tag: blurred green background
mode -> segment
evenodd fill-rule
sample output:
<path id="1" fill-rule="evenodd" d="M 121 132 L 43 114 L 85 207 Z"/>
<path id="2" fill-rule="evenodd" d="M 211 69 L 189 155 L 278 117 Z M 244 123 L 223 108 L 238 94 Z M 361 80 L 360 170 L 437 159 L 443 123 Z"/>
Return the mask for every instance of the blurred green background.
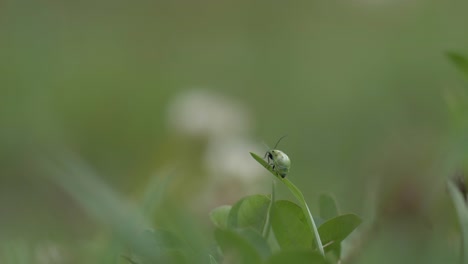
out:
<path id="1" fill-rule="evenodd" d="M 444 55 L 448 51 L 467 52 L 468 38 L 466 33 L 468 3 L 464 1 L 374 0 L 286 2 L 282 1 L 18 1 L 2 1 L 0 9 L 0 238 L 6 243 L 2 252 L 18 252 L 13 259 L 25 255 L 26 263 L 81 263 L 106 263 L 96 258 L 101 247 L 109 247 L 113 228 L 89 206 L 101 203 L 99 194 L 108 191 L 132 207 L 138 207 L 152 185 L 161 204 L 149 220 L 154 227 L 164 226 L 161 216 L 173 211 L 183 212 L 197 231 L 212 233 L 207 212 L 220 204 L 231 204 L 248 193 L 269 193 L 271 178 L 249 156 L 249 150 L 263 154 L 279 137 L 288 134 L 279 147 L 292 158 L 291 178 L 303 191 L 314 210 L 316 197 L 323 192 L 333 192 L 343 212 L 354 212 L 369 220 L 382 215 L 389 230 L 403 230 L 398 238 L 387 239 L 384 233 L 363 258 L 374 264 L 388 244 L 402 248 L 400 241 L 407 241 L 407 249 L 419 245 L 415 252 L 427 252 L 442 257 L 456 254 L 456 223 L 446 195 L 444 181 L 455 167 L 463 163 L 464 151 L 453 147 L 459 139 L 447 102 L 463 99 L 466 83 Z M 65 163 L 61 176 L 51 176 L 50 168 Z M 97 175 L 88 181 L 82 166 L 89 168 Z M 423 239 L 437 244 L 424 247 L 412 239 Z M 285 190 L 280 189 L 280 197 L 290 198 Z M 58 261 L 49 256 L 51 250 L 58 254 Z M 427 222 L 431 228 L 415 232 Z M 85 203 L 76 197 L 86 197 L 91 200 Z M 76 169 L 74 176 L 67 172 Z"/>

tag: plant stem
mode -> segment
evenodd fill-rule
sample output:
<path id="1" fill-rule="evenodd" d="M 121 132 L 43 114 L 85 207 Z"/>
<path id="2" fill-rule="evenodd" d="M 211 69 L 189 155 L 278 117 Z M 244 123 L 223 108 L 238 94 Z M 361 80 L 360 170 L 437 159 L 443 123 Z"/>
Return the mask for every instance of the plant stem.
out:
<path id="1" fill-rule="evenodd" d="M 276 182 L 274 179 L 272 182 L 272 190 L 271 199 L 270 203 L 268 207 L 268 211 L 266 220 L 262 234 L 265 239 L 269 239 L 268 238 L 271 228 L 271 214 L 274 202 L 275 202 Z"/>
<path id="2" fill-rule="evenodd" d="M 287 179 L 284 179 L 283 182 L 291 191 L 301 205 L 301 207 L 308 222 L 308 224 L 314 234 L 316 245 L 320 252 L 323 257 L 325 255 L 323 247 L 318 230 L 317 225 L 316 225 L 311 212 L 308 206 L 302 193 L 292 182 Z"/>

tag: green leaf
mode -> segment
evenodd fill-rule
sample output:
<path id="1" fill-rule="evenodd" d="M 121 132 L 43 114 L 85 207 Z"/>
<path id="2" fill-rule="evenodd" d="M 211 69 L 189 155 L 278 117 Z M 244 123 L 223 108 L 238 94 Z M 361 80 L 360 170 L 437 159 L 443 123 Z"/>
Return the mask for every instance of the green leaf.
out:
<path id="1" fill-rule="evenodd" d="M 357 215 L 353 214 L 346 214 L 344 215 L 338 216 L 329 220 L 324 223 L 319 227 L 319 231 L 323 244 L 326 245 L 328 244 L 331 245 L 339 243 L 344 240 L 347 236 L 359 226 L 362 221 Z M 329 246 L 325 249 L 329 250 Z"/>
<path id="2" fill-rule="evenodd" d="M 268 209 L 270 200 L 267 196 L 263 195 L 251 195 L 253 196 L 248 196 L 238 201 L 231 209 L 228 218 L 228 228 L 243 228 L 250 227 L 262 234 L 262 232 L 267 219 Z"/>
<path id="3" fill-rule="evenodd" d="M 227 262 L 231 263 L 254 264 L 261 263 L 261 257 L 254 246 L 245 238 L 239 234 L 234 230 L 226 230 L 216 229 L 215 232 L 215 237 L 217 242 L 223 253 L 224 258 Z"/>
<path id="4" fill-rule="evenodd" d="M 276 201 L 273 207 L 272 218 L 272 225 L 275 236 L 282 250 L 301 249 L 305 250 L 313 248 L 313 241 L 314 237 L 309 227 L 305 216 L 300 206 L 292 202 L 284 200 Z"/>
<path id="5" fill-rule="evenodd" d="M 329 194 L 321 194 L 319 198 L 319 206 L 320 216 L 323 220 L 327 220 L 335 217 L 339 215 L 338 210 L 336 202 L 334 198 Z"/>
<path id="6" fill-rule="evenodd" d="M 223 205 L 212 210 L 209 215 L 212 222 L 216 227 L 222 229 L 226 229 L 228 224 L 228 217 L 232 206 L 228 205 Z"/>
<path id="7" fill-rule="evenodd" d="M 299 202 L 306 218 L 309 226 L 314 235 L 316 245 L 323 257 L 325 255 L 319 233 L 313 217 L 309 208 L 301 191 L 287 178 L 283 178 L 279 175 L 271 168 L 266 161 L 265 161 L 259 156 L 253 153 L 250 153 L 253 158 L 268 170 L 276 177 L 282 182 L 286 185 Z"/>
<path id="8" fill-rule="evenodd" d="M 293 264 L 297 263 L 318 264 L 326 264 L 327 262 L 319 253 L 308 250 L 307 251 L 303 250 L 292 250 L 290 251 L 282 251 L 275 254 L 270 257 L 266 263 L 267 264 L 280 264 L 289 263 Z"/>
<path id="9" fill-rule="evenodd" d="M 457 68 L 463 73 L 465 77 L 468 77 L 468 61 L 465 56 L 455 52 L 447 52 L 446 55 Z"/>
<path id="10" fill-rule="evenodd" d="M 265 238 L 259 233 L 255 230 L 251 228 L 246 228 L 244 229 L 240 229 L 236 230 L 236 232 L 248 241 L 254 247 L 261 257 L 264 260 L 270 256 L 271 254 L 271 250 Z"/>
<path id="11" fill-rule="evenodd" d="M 462 247 L 462 263 L 467 264 L 468 262 L 468 212 L 465 200 L 463 196 L 459 190 L 451 180 L 447 181 L 448 190 L 455 208 L 458 218 L 462 234 L 461 235 L 463 249 Z"/>
<path id="12" fill-rule="evenodd" d="M 319 206 L 320 216 L 323 221 L 319 225 L 323 224 L 325 221 L 335 217 L 339 215 L 337 204 L 334 198 L 331 194 L 321 194 L 319 198 Z M 341 253 L 341 243 L 334 243 L 328 246 L 326 246 L 326 251 L 330 251 L 339 259 L 340 259 Z M 322 241 L 323 243 L 323 239 L 322 237 Z"/>

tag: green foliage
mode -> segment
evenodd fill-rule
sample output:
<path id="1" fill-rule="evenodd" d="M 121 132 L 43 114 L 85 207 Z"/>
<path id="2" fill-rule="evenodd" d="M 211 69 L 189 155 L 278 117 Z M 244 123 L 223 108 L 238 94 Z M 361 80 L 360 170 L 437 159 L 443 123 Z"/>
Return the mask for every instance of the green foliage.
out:
<path id="1" fill-rule="evenodd" d="M 331 195 L 327 194 L 321 194 L 319 198 L 319 206 L 320 216 L 323 220 L 327 220 L 332 218 L 338 216 L 339 212 L 338 211 L 337 205 L 335 200 Z"/>
<path id="2" fill-rule="evenodd" d="M 254 154 L 251 155 L 278 178 L 298 200 L 298 204 L 284 200 L 275 201 L 275 180 L 273 182 L 271 195 L 253 195 L 242 198 L 233 205 L 226 205 L 213 209 L 208 216 L 216 228 L 214 235 L 218 251 L 211 251 L 204 247 L 201 237 L 191 225 L 190 220 L 181 212 L 166 210 L 166 216 L 158 218 L 168 222 L 160 221 L 157 228 L 153 228 L 150 221 L 158 212 L 163 203 L 162 186 L 168 187 L 168 178 L 158 179 L 148 186 L 143 201 L 143 206 L 126 206 L 122 198 L 103 183 L 95 172 L 74 156 L 64 154 L 59 162 L 49 162 L 47 169 L 50 180 L 63 188 L 95 219 L 106 224 L 115 235 L 119 242 L 109 248 L 108 255 L 115 257 L 106 259 L 105 263 L 122 262 L 142 264 L 153 263 L 202 263 L 208 260 L 212 263 L 224 262 L 245 263 L 284 263 L 286 260 L 293 263 L 325 263 L 323 244 L 328 245 L 326 251 L 338 250 L 336 255 L 339 256 L 339 245 L 362 221 L 354 214 L 339 215 L 336 203 L 331 196 L 322 195 L 319 200 L 320 214 L 325 221 L 319 228 L 315 223 L 309 208 L 300 189 L 287 179 L 280 178 L 264 161 Z M 176 216 L 171 218 L 171 213 Z"/>
<path id="3" fill-rule="evenodd" d="M 217 229 L 215 232 L 215 237 L 218 244 L 222 251 L 225 258 L 229 259 L 229 261 L 233 263 L 237 263 L 254 264 L 261 263 L 261 257 L 259 252 L 253 243 L 243 236 L 236 230 L 225 230 Z"/>
<path id="4" fill-rule="evenodd" d="M 223 205 L 225 206 L 221 206 L 214 209 L 210 212 L 210 218 L 213 224 L 218 228 L 222 229 L 226 229 L 228 225 L 228 217 L 232 206 L 228 205 Z"/>
<path id="5" fill-rule="evenodd" d="M 228 226 L 231 228 L 243 228 L 250 227 L 262 234 L 262 232 L 266 223 L 270 201 L 270 199 L 263 195 L 252 195 L 254 196 L 249 196 L 242 199 L 235 204 L 230 211 L 228 218 Z"/>
<path id="6" fill-rule="evenodd" d="M 337 244 L 344 240 L 346 237 L 360 225 L 362 221 L 359 217 L 354 214 L 344 214 L 346 215 L 341 215 L 331 219 L 322 224 L 319 228 L 319 232 L 324 245 L 334 243 L 332 244 Z"/>
<path id="7" fill-rule="evenodd" d="M 268 264 L 276 264 L 293 263 L 297 263 L 320 264 L 325 264 L 329 263 L 318 253 L 304 250 L 288 250 L 286 251 L 282 251 L 275 254 L 265 263 Z"/>
<path id="8" fill-rule="evenodd" d="M 300 206 L 292 202 L 284 200 L 275 202 L 272 217 L 272 226 L 278 243 L 283 250 L 304 250 L 313 248 L 314 235 L 313 234 L 308 226 L 306 218 Z"/>
<path id="9" fill-rule="evenodd" d="M 280 180 L 286 185 L 291 192 L 296 198 L 300 204 L 308 223 L 309 227 L 314 234 L 316 245 L 322 255 L 324 255 L 324 252 L 322 243 L 317 229 L 317 225 L 316 225 L 310 210 L 301 191 L 290 181 L 286 178 L 282 178 L 277 172 L 273 170 L 271 166 L 259 156 L 253 153 L 250 153 L 253 158 Z"/>
<path id="10" fill-rule="evenodd" d="M 321 195 L 319 201 L 320 215 L 325 221 L 318 229 L 301 191 L 291 182 L 286 178 L 282 178 L 262 159 L 257 155 L 251 153 L 252 157 L 260 163 L 287 187 L 298 200 L 299 204 L 285 200 L 275 201 L 275 184 L 273 183 L 271 199 L 264 195 L 253 195 L 242 198 L 231 207 L 223 206 L 216 208 L 210 213 L 211 220 L 216 227 L 215 234 L 216 241 L 222 253 L 221 257 L 225 262 L 236 263 L 330 263 L 325 258 L 323 244 L 327 245 L 326 250 L 334 252 L 339 259 L 341 249 L 340 244 L 361 222 L 360 218 L 353 214 L 339 215 L 336 202 L 331 195 Z M 274 236 L 270 237 L 266 231 L 270 229 L 269 222 Z M 275 245 L 280 247 L 272 252 Z"/>
<path id="11" fill-rule="evenodd" d="M 339 215 L 338 207 L 336 202 L 333 196 L 329 194 L 322 194 L 319 198 L 319 203 L 320 217 L 324 220 L 328 220 L 335 217 Z M 341 256 L 341 243 L 337 242 L 338 243 L 333 243 L 326 245 L 326 251 L 330 251 L 339 259 Z M 320 229 L 319 227 L 319 231 L 320 233 Z M 323 242 L 323 237 L 322 240 Z"/>

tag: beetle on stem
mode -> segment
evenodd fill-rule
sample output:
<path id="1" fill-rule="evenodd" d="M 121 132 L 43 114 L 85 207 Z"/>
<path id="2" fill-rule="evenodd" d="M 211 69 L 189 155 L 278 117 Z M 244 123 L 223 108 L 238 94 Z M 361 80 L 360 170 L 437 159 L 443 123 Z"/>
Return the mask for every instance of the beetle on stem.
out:
<path id="1" fill-rule="evenodd" d="M 287 136 L 282 136 L 277 142 L 273 150 L 268 150 L 265 154 L 264 158 L 267 158 L 267 161 L 275 172 L 277 172 L 282 178 L 286 177 L 289 171 L 291 164 L 289 157 L 283 152 L 279 150 L 276 149 L 276 148 L 281 140 Z"/>

